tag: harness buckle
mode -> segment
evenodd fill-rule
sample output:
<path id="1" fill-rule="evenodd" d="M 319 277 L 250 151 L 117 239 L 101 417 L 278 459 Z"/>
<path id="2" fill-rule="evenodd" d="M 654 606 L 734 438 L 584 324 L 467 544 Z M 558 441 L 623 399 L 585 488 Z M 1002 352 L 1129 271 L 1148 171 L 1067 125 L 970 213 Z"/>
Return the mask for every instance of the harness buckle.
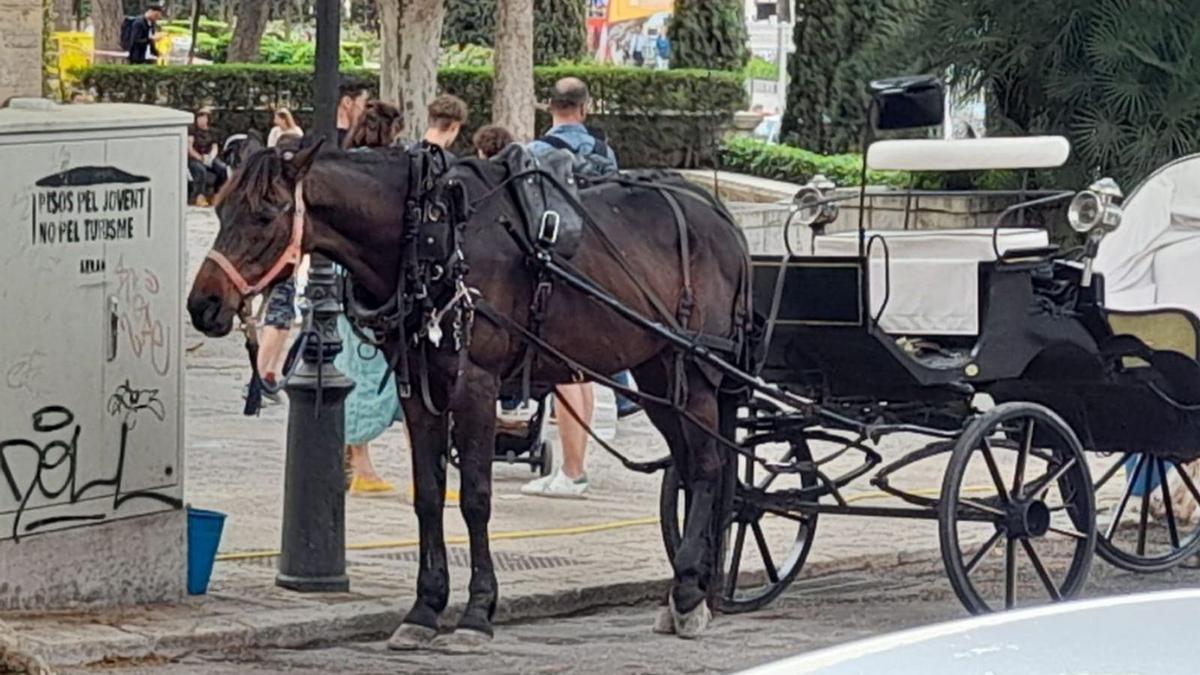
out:
<path id="1" fill-rule="evenodd" d="M 538 239 L 540 244 L 547 247 L 552 246 L 556 243 L 559 234 L 561 218 L 557 211 L 551 210 L 547 210 L 543 215 L 540 224 Z"/>

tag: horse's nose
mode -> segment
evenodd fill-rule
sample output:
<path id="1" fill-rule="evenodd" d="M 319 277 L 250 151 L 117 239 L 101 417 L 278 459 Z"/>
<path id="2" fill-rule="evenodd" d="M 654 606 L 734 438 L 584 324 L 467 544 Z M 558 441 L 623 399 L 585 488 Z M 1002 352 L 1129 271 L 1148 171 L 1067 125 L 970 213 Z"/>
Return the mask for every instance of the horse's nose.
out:
<path id="1" fill-rule="evenodd" d="M 211 294 L 206 296 L 191 298 L 188 303 L 188 309 L 193 324 L 198 330 L 205 332 L 213 330 L 216 326 L 221 310 L 221 299 L 219 295 Z"/>

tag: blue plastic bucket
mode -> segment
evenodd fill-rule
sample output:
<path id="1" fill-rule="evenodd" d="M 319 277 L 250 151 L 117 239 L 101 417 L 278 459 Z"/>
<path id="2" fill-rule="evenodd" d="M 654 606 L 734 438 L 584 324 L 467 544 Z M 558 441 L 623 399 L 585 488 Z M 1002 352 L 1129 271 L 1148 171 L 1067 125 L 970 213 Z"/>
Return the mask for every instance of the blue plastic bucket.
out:
<path id="1" fill-rule="evenodd" d="M 1157 463 L 1149 458 L 1144 464 L 1137 476 L 1137 480 L 1132 489 L 1132 496 L 1140 497 L 1158 488 L 1161 482 Z M 1133 482 L 1135 472 L 1142 455 L 1134 454 L 1125 461 L 1124 468 L 1127 484 Z"/>
<path id="2" fill-rule="evenodd" d="M 187 556 L 187 583 L 189 595 L 201 595 L 207 592 L 213 567 L 221 539 L 226 514 L 219 512 L 188 507 Z"/>

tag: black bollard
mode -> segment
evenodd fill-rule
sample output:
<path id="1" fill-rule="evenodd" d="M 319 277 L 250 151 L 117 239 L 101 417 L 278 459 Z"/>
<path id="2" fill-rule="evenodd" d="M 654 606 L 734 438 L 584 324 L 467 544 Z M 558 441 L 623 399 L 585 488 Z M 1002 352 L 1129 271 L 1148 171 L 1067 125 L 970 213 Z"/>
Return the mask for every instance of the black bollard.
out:
<path id="1" fill-rule="evenodd" d="M 335 323 L 340 310 L 335 271 L 331 262 L 313 255 L 306 293 L 313 315 L 313 332 L 304 347 L 302 360 L 287 386 L 289 413 L 281 554 L 275 583 L 280 587 L 302 592 L 344 592 L 349 590 L 345 559 L 344 401 L 355 384 L 333 366 L 333 360 L 342 348 Z"/>
<path id="2" fill-rule="evenodd" d="M 335 323 L 341 310 L 336 273 L 331 262 L 316 254 L 312 256 L 306 293 L 315 334 L 310 336 L 301 355 L 302 361 L 286 388 L 289 400 L 289 415 L 281 553 L 276 581 L 277 586 L 301 592 L 344 592 L 350 590 L 345 561 L 344 401 L 354 384 L 332 364 L 342 347 Z M 339 0 L 317 0 L 316 73 L 314 88 L 317 124 L 315 132 L 329 141 L 335 138 L 340 19 Z"/>

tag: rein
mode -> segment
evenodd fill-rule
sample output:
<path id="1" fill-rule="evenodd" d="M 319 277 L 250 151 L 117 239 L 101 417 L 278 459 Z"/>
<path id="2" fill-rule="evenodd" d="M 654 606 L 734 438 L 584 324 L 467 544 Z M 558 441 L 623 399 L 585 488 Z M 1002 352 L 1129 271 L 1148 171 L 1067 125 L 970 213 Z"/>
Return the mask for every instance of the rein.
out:
<path id="1" fill-rule="evenodd" d="M 259 294 L 268 287 L 271 283 L 288 265 L 293 265 L 293 271 L 302 258 L 302 242 L 306 218 L 306 208 L 303 195 L 303 182 L 296 184 L 294 195 L 292 231 L 290 241 L 281 255 L 258 282 L 251 285 L 224 254 L 214 248 L 209 250 L 206 257 L 217 265 L 238 290 L 243 299 Z"/>

